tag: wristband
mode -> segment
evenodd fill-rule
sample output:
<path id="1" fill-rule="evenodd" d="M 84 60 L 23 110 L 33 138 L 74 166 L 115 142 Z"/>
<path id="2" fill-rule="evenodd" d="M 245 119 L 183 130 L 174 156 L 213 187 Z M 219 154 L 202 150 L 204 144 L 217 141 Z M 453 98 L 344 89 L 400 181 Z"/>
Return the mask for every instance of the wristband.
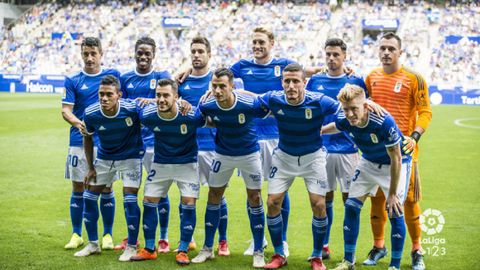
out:
<path id="1" fill-rule="evenodd" d="M 421 134 L 419 132 L 415 131 L 413 131 L 410 137 L 413 138 L 418 144 L 419 138 L 420 140 Z"/>

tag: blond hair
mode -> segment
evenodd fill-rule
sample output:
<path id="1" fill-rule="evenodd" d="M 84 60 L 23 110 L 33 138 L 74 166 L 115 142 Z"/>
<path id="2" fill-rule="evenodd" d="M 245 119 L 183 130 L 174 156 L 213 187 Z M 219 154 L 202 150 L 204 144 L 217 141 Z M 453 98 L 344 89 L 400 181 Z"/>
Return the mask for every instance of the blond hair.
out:
<path id="1" fill-rule="evenodd" d="M 255 33 L 262 33 L 266 35 L 268 36 L 266 37 L 268 37 L 270 41 L 274 41 L 274 36 L 273 32 L 265 27 L 258 27 L 254 28 L 252 32 Z"/>
<path id="2" fill-rule="evenodd" d="M 338 95 L 337 96 L 338 101 L 344 103 L 349 102 L 358 97 L 365 99 L 365 90 L 361 87 L 357 85 L 350 84 L 346 84 L 340 91 Z"/>

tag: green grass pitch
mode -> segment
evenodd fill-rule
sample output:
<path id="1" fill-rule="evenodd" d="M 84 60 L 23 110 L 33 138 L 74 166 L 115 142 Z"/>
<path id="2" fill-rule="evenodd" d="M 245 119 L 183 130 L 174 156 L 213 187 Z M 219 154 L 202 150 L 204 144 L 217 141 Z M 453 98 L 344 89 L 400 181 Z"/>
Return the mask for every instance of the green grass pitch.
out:
<path id="1" fill-rule="evenodd" d="M 174 263 L 174 254 L 162 255 L 155 261 L 132 263 L 122 263 L 118 261 L 119 252 L 105 251 L 101 255 L 84 258 L 73 258 L 73 252 L 62 249 L 71 233 L 68 205 L 71 189 L 71 183 L 63 179 L 68 140 L 68 126 L 60 116 L 60 96 L 54 95 L 10 94 L 0 94 L 0 269 L 181 269 Z M 478 265 L 476 254 L 480 246 L 480 220 L 477 215 L 480 211 L 480 164 L 480 107 L 454 106 L 434 106 L 433 122 L 421 141 L 421 152 L 420 167 L 423 184 L 423 194 L 422 209 L 432 208 L 440 210 L 445 218 L 444 229 L 432 238 L 424 234 L 426 255 L 425 260 L 428 269 L 474 269 Z M 252 269 L 250 257 L 243 257 L 243 251 L 248 245 L 250 234 L 245 207 L 244 183 L 234 176 L 226 193 L 229 207 L 229 218 L 228 235 L 232 255 L 227 258 L 219 258 L 201 265 L 189 265 L 189 269 Z M 310 269 L 306 259 L 310 255 L 312 243 L 311 230 L 311 212 L 307 199 L 305 187 L 301 180 L 297 180 L 291 188 L 291 213 L 288 238 L 291 253 L 287 269 Z M 332 260 L 326 262 L 327 268 L 332 268 L 341 260 L 343 252 L 343 238 L 342 233 L 343 207 L 337 192 L 331 239 Z M 372 245 L 368 215 L 371 204 L 367 202 L 362 212 L 360 234 L 357 250 L 357 261 L 362 262 Z M 117 207 L 114 240 L 118 243 L 126 234 L 125 221 L 122 202 L 121 183 L 117 182 L 115 186 Z M 178 199 L 178 190 L 174 186 L 170 193 L 172 206 L 169 236 L 171 244 L 175 245 L 179 238 Z M 203 187 L 197 209 L 197 225 L 194 237 L 200 246 L 204 241 L 204 215 L 207 189 Z M 405 245 L 402 269 L 410 269 L 410 238 Z M 376 267 L 356 266 L 360 269 L 387 269 L 389 259 L 385 259 Z M 273 253 L 270 245 L 265 252 L 268 259 Z M 464 128 L 454 124 L 455 120 L 469 118 L 459 122 Z M 390 247 L 388 223 L 386 244 Z M 139 238 L 143 245 L 143 231 Z M 197 254 L 198 250 L 190 253 L 191 257 Z"/>

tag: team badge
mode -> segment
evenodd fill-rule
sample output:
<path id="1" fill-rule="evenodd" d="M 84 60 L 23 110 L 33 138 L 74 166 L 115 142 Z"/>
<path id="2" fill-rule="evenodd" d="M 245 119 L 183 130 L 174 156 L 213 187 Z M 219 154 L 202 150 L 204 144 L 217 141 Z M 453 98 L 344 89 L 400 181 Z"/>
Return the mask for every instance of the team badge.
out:
<path id="1" fill-rule="evenodd" d="M 376 135 L 372 133 L 371 132 L 370 136 L 373 143 L 377 144 L 378 143 L 378 139 Z"/>
<path id="2" fill-rule="evenodd" d="M 182 124 L 180 127 L 181 134 L 187 134 L 188 131 L 187 126 L 186 124 Z"/>
<path id="3" fill-rule="evenodd" d="M 156 87 L 156 80 L 155 79 L 151 79 L 150 84 L 150 89 L 155 89 Z"/>
<path id="4" fill-rule="evenodd" d="M 274 67 L 274 74 L 277 78 L 278 77 L 281 75 L 281 70 L 280 65 L 279 67 L 278 65 Z"/>
<path id="5" fill-rule="evenodd" d="M 402 87 L 402 83 L 403 82 L 399 81 L 397 82 L 396 83 L 394 88 L 394 92 L 396 93 L 400 93 Z"/>
<path id="6" fill-rule="evenodd" d="M 132 126 L 133 124 L 132 118 L 131 117 L 127 117 L 125 120 L 125 121 L 127 125 L 128 126 Z"/>
<path id="7" fill-rule="evenodd" d="M 245 122 L 245 115 L 242 113 L 238 115 L 238 120 L 240 124 L 244 124 Z"/>
<path id="8" fill-rule="evenodd" d="M 312 110 L 310 108 L 306 108 L 308 109 L 305 109 L 305 118 L 307 119 L 311 119 L 312 117 Z"/>

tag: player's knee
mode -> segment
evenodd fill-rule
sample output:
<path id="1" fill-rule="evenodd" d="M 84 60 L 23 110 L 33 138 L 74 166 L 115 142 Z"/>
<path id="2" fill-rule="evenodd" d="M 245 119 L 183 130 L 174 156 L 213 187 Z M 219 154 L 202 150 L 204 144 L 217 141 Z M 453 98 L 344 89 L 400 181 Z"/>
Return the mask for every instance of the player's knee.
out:
<path id="1" fill-rule="evenodd" d="M 72 191 L 75 192 L 83 192 L 84 190 L 84 183 L 82 182 L 72 182 Z"/>
<path id="2" fill-rule="evenodd" d="M 249 191 L 248 194 L 248 201 L 251 207 L 252 206 L 258 206 L 262 204 L 262 200 L 261 193 L 260 191 L 252 192 L 254 191 Z"/>
<path id="3" fill-rule="evenodd" d="M 267 205 L 269 212 L 276 212 L 281 210 L 281 202 L 282 202 L 280 198 L 272 197 L 269 196 L 268 200 L 267 198 Z"/>
<path id="4" fill-rule="evenodd" d="M 185 197 L 181 196 L 183 197 L 181 198 L 182 204 L 187 205 L 195 205 L 196 201 L 196 198 L 190 197 Z"/>
<path id="5" fill-rule="evenodd" d="M 208 198 L 208 203 L 211 204 L 220 204 L 223 193 L 221 189 L 217 188 L 211 188 L 209 189 Z"/>
<path id="6" fill-rule="evenodd" d="M 311 201 L 311 207 L 314 213 L 315 213 L 321 216 L 325 216 L 326 212 L 326 205 L 324 200 L 318 200 L 314 201 Z"/>

